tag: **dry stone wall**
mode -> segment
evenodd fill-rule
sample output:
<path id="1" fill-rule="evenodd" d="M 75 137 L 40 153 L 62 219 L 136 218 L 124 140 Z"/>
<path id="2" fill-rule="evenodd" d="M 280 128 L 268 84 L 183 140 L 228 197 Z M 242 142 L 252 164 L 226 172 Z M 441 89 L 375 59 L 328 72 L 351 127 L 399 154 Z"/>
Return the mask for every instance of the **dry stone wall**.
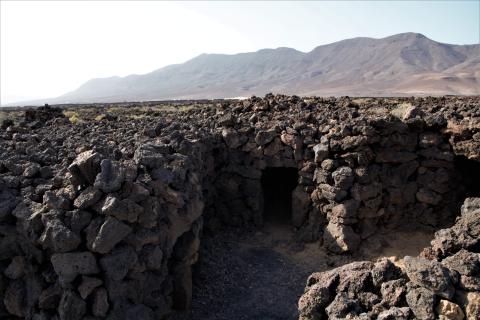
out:
<path id="1" fill-rule="evenodd" d="M 473 162 L 480 161 L 480 100 L 476 98 L 440 98 L 394 99 L 307 98 L 268 95 L 241 101 L 226 101 L 213 105 L 200 105 L 185 111 L 150 111 L 141 116 L 129 117 L 128 108 L 120 115 L 107 114 L 102 120 L 71 124 L 58 110 L 49 108 L 29 113 L 23 124 L 6 123 L 0 137 L 0 290 L 3 301 L 0 308 L 0 316 L 33 319 L 163 319 L 174 309 L 188 309 L 191 298 L 191 267 L 198 258 L 202 229 L 213 232 L 224 225 L 243 226 L 264 224 L 261 176 L 268 167 L 285 167 L 298 169 L 298 184 L 292 194 L 292 223 L 299 241 L 319 241 L 333 253 L 352 252 L 379 228 L 401 224 L 410 219 L 437 226 L 452 222 L 468 189 L 454 160 L 460 155 Z"/>

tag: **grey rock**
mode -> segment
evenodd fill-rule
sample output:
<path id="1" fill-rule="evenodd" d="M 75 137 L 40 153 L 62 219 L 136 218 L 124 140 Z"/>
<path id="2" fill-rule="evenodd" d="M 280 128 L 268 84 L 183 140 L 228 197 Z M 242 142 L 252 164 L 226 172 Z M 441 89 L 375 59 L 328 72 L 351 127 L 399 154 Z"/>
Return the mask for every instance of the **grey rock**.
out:
<path id="1" fill-rule="evenodd" d="M 73 178 L 75 183 L 81 185 L 89 185 L 93 184 L 98 173 L 100 168 L 100 162 L 101 158 L 100 155 L 92 150 L 88 150 L 78 155 L 72 164 L 68 167 L 68 171 L 69 171 Z"/>
<path id="2" fill-rule="evenodd" d="M 330 222 L 327 226 L 324 233 L 324 241 L 326 246 L 329 251 L 337 253 L 348 252 L 354 252 L 358 247 L 360 243 L 360 238 L 358 234 L 356 234 L 350 226 Z"/>
<path id="3" fill-rule="evenodd" d="M 347 190 L 352 186 L 354 178 L 352 169 L 348 167 L 340 167 L 333 172 L 332 175 L 336 187 L 341 189 L 343 190 Z"/>
<path id="4" fill-rule="evenodd" d="M 27 311 L 25 302 L 26 296 L 26 290 L 23 281 L 19 280 L 14 280 L 16 281 L 11 281 L 5 291 L 3 298 L 3 302 L 8 312 L 12 315 L 19 317 L 24 317 Z"/>
<path id="5" fill-rule="evenodd" d="M 300 227 L 304 222 L 307 216 L 311 201 L 310 196 L 307 192 L 305 192 L 301 186 L 297 186 L 292 193 L 292 224 L 297 227 Z"/>
<path id="6" fill-rule="evenodd" d="M 101 208 L 101 212 L 106 215 L 110 215 L 115 217 L 120 220 L 127 221 L 131 223 L 136 222 L 140 214 L 144 211 L 143 207 L 137 204 L 133 201 L 129 199 L 120 200 L 113 196 L 109 195 L 104 201 Z"/>
<path id="7" fill-rule="evenodd" d="M 53 254 L 51 258 L 51 262 L 56 273 L 60 277 L 62 281 L 67 283 L 73 281 L 77 275 L 86 275 L 95 274 L 99 272 L 95 256 L 90 252 L 81 252 L 63 253 Z"/>
<path id="8" fill-rule="evenodd" d="M 345 318 L 348 316 L 353 316 L 357 315 L 361 313 L 361 309 L 356 300 L 350 299 L 346 293 L 341 292 L 336 295 L 334 300 L 325 310 L 329 318 L 333 319 L 340 318 Z"/>
<path id="9" fill-rule="evenodd" d="M 128 272 L 137 262 L 138 258 L 134 250 L 128 246 L 116 248 L 110 253 L 100 259 L 100 264 L 102 268 L 106 273 L 108 277 L 114 280 L 118 281 L 122 279 L 126 276 Z"/>
<path id="10" fill-rule="evenodd" d="M 96 252 L 105 254 L 114 248 L 116 244 L 123 240 L 132 230 L 129 226 L 119 221 L 113 217 L 107 217 L 101 226 L 92 244 L 92 250 Z"/>
<path id="11" fill-rule="evenodd" d="M 92 215 L 90 212 L 82 210 L 72 210 L 74 211 L 69 211 L 65 213 L 65 224 L 70 228 L 72 232 L 76 233 L 80 233 L 85 227 L 89 225 L 89 224 L 92 219 Z"/>
<path id="12" fill-rule="evenodd" d="M 388 310 L 383 311 L 378 315 L 377 320 L 406 320 L 410 319 L 411 315 L 411 311 L 409 307 L 393 307 Z"/>
<path id="13" fill-rule="evenodd" d="M 93 205 L 98 202 L 101 198 L 102 196 L 102 192 L 96 188 L 91 186 L 86 189 L 76 198 L 74 202 L 74 206 L 79 209 L 84 209 L 89 207 Z"/>
<path id="14" fill-rule="evenodd" d="M 277 135 L 277 134 L 276 130 L 266 130 L 264 131 L 259 131 L 255 137 L 255 141 L 258 145 L 262 146 L 267 144 L 273 140 Z"/>
<path id="15" fill-rule="evenodd" d="M 60 317 L 60 320 L 81 320 L 86 313 L 86 304 L 75 292 L 67 290 L 63 294 L 58 307 L 58 313 Z"/>
<path id="16" fill-rule="evenodd" d="M 40 295 L 38 300 L 38 304 L 41 309 L 55 309 L 57 308 L 60 301 L 62 295 L 62 291 L 61 287 L 57 284 L 55 284 L 48 287 L 42 291 Z"/>
<path id="17" fill-rule="evenodd" d="M 54 252 L 66 252 L 75 250 L 81 243 L 81 239 L 79 235 L 73 232 L 68 228 L 64 225 L 62 221 L 58 219 L 47 220 L 44 231 L 41 236 L 39 240 L 43 247 L 51 249 Z"/>
<path id="18" fill-rule="evenodd" d="M 425 188 L 421 188 L 416 194 L 416 199 L 420 202 L 432 205 L 437 205 L 441 202 L 442 198 L 442 197 L 433 191 Z"/>
<path id="19" fill-rule="evenodd" d="M 322 143 L 318 144 L 313 147 L 314 157 L 314 161 L 317 163 L 321 163 L 328 157 L 329 153 L 329 146 L 327 141 L 326 143 Z"/>
<path id="20" fill-rule="evenodd" d="M 82 281 L 80 285 L 78 287 L 78 291 L 81 297 L 81 298 L 85 300 L 93 291 L 93 290 L 101 285 L 102 285 L 103 281 L 97 278 L 86 276 L 82 276 Z"/>
<path id="21" fill-rule="evenodd" d="M 58 210 L 69 210 L 70 208 L 70 201 L 64 197 L 65 196 L 55 194 L 53 191 L 46 191 L 43 197 L 43 202 L 48 209 L 53 210 L 57 209 Z"/>
<path id="22" fill-rule="evenodd" d="M 452 273 L 440 263 L 435 261 L 432 261 L 421 258 L 417 258 L 406 256 L 404 259 L 406 273 L 410 280 L 415 284 L 425 288 L 442 297 L 447 299 L 451 299 L 455 293 L 455 289 L 453 285 Z"/>
<path id="23" fill-rule="evenodd" d="M 416 317 L 416 318 L 424 320 L 434 320 L 435 318 L 434 308 L 435 302 L 435 296 L 432 291 L 421 287 L 415 288 L 409 288 L 406 296 L 406 300 L 408 305 L 411 309 Z"/>
<path id="24" fill-rule="evenodd" d="M 10 263 L 6 269 L 5 268 L 4 274 L 9 278 L 14 280 L 19 278 L 23 276 L 25 271 L 26 263 L 25 258 L 22 256 L 17 256 L 13 257 Z"/>
<path id="25" fill-rule="evenodd" d="M 109 309 L 108 294 L 106 289 L 102 287 L 97 289 L 96 289 L 93 295 L 92 312 L 94 316 L 100 317 L 104 317 L 106 316 Z M 135 317 L 136 319 L 136 314 Z"/>
<path id="26" fill-rule="evenodd" d="M 101 161 L 101 171 L 96 177 L 95 181 L 94 186 L 99 189 L 106 193 L 114 192 L 120 189 L 125 178 L 125 171 L 118 162 L 109 159 L 105 159 Z"/>

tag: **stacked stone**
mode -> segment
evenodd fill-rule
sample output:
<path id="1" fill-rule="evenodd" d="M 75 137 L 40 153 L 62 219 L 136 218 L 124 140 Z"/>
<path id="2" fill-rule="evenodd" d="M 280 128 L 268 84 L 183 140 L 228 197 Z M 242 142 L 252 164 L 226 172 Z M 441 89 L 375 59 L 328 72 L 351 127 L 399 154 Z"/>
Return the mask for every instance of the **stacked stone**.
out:
<path id="1" fill-rule="evenodd" d="M 194 172 L 187 172 L 189 167 L 185 156 L 171 152 L 170 148 L 155 146 L 155 154 L 147 153 L 153 146 L 143 146 L 134 157 L 137 162 L 120 162 L 102 158 L 100 154 L 90 150 L 80 154 L 69 167 L 65 177 L 56 177 L 54 186 L 43 194 L 43 204 L 25 201 L 19 202 L 7 189 L 2 192 L 2 208 L 4 212 L 11 211 L 17 222 L 18 234 L 2 234 L 2 253 L 10 250 L 19 255 L 11 255 L 11 260 L 4 270 L 6 278 L 3 301 L 7 313 L 13 316 L 40 319 L 49 319 L 56 314 L 62 319 L 112 318 L 117 319 L 136 317 L 143 319 L 161 318 L 170 312 L 173 304 L 178 308 L 188 308 L 191 297 L 191 266 L 197 259 L 203 207 L 201 182 Z M 31 175 L 33 165 L 24 167 L 24 174 Z"/>
<path id="2" fill-rule="evenodd" d="M 300 320 L 340 319 L 454 319 L 480 319 L 480 255 L 477 250 L 480 243 L 480 198 L 467 198 L 462 206 L 461 215 L 453 227 L 441 230 L 436 233 L 431 247 L 425 249 L 421 257 L 412 257 L 408 256 L 404 258 L 404 268 L 400 268 L 384 257 L 375 263 L 369 261 L 352 263 L 326 272 L 312 274 L 308 279 L 304 294 L 299 301 Z"/>
<path id="3" fill-rule="evenodd" d="M 461 182 L 455 180 L 454 154 L 478 161 L 480 145 L 480 102 L 478 98 L 367 99 L 359 104 L 348 98 L 307 98 L 268 95 L 241 101 L 225 101 L 180 112 L 148 112 L 148 116 L 124 114 L 72 125 L 51 109 L 39 110 L 45 122 L 35 120 L 17 125 L 8 121 L 0 133 L 0 297 L 0 317 L 36 319 L 91 319 L 100 318 L 123 319 L 135 316 L 140 319 L 162 319 L 174 308 L 188 308 L 191 297 L 191 265 L 196 262 L 203 224 L 213 231 L 223 224 L 239 226 L 262 225 L 263 199 L 260 180 L 262 172 L 267 167 L 298 168 L 299 180 L 292 196 L 292 224 L 300 241 L 324 240 L 325 247 L 336 253 L 356 250 L 361 242 L 381 227 L 411 218 L 435 226 L 444 216 L 439 209 L 446 208 L 446 218 L 457 214 L 447 209 L 457 204 L 456 193 L 461 194 Z M 403 101 L 414 105 L 399 117 L 390 114 Z M 448 255 L 439 243 L 432 254 Z M 454 234 L 448 244 L 455 247 Z M 477 281 L 465 278 L 469 284 Z M 469 257 L 459 256 L 462 261 Z"/>

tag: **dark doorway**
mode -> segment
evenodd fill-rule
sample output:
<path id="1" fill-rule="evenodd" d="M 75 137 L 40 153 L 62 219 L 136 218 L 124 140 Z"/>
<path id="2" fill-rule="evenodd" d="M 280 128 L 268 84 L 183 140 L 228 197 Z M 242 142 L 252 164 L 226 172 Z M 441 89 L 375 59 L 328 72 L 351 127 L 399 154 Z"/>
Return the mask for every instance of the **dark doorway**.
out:
<path id="1" fill-rule="evenodd" d="M 290 223 L 292 215 L 292 192 L 297 185 L 298 179 L 298 173 L 296 168 L 287 168 L 283 167 L 277 168 L 266 168 L 263 172 L 261 181 L 264 200 L 264 221 L 268 223 L 282 224 L 286 224 Z"/>
<path id="2" fill-rule="evenodd" d="M 470 160 L 464 156 L 456 156 L 455 159 L 455 164 L 456 170 L 460 173 L 461 177 L 460 182 L 465 191 L 465 197 L 480 197 L 480 161 Z"/>

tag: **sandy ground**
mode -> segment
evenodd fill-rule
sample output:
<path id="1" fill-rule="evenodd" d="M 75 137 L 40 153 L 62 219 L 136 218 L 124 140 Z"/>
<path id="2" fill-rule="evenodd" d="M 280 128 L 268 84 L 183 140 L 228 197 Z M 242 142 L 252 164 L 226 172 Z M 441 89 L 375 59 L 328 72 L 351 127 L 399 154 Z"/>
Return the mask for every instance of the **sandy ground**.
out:
<path id="1" fill-rule="evenodd" d="M 213 236 L 204 236 L 200 255 L 201 259 L 194 268 L 194 282 L 192 307 L 190 311 L 174 314 L 171 319 L 180 320 L 194 319 L 198 320 L 223 319 L 228 320 L 253 319 L 274 320 L 298 319 L 297 302 L 302 293 L 308 276 L 313 272 L 324 271 L 353 261 L 366 260 L 375 260 L 385 255 L 401 266 L 404 255 L 418 255 L 433 237 L 433 230 L 401 231 L 389 231 L 379 232 L 376 236 L 365 243 L 356 255 L 333 255 L 328 253 L 317 243 L 303 245 L 293 242 L 293 231 L 286 225 L 268 225 L 260 230 L 226 230 Z"/>

